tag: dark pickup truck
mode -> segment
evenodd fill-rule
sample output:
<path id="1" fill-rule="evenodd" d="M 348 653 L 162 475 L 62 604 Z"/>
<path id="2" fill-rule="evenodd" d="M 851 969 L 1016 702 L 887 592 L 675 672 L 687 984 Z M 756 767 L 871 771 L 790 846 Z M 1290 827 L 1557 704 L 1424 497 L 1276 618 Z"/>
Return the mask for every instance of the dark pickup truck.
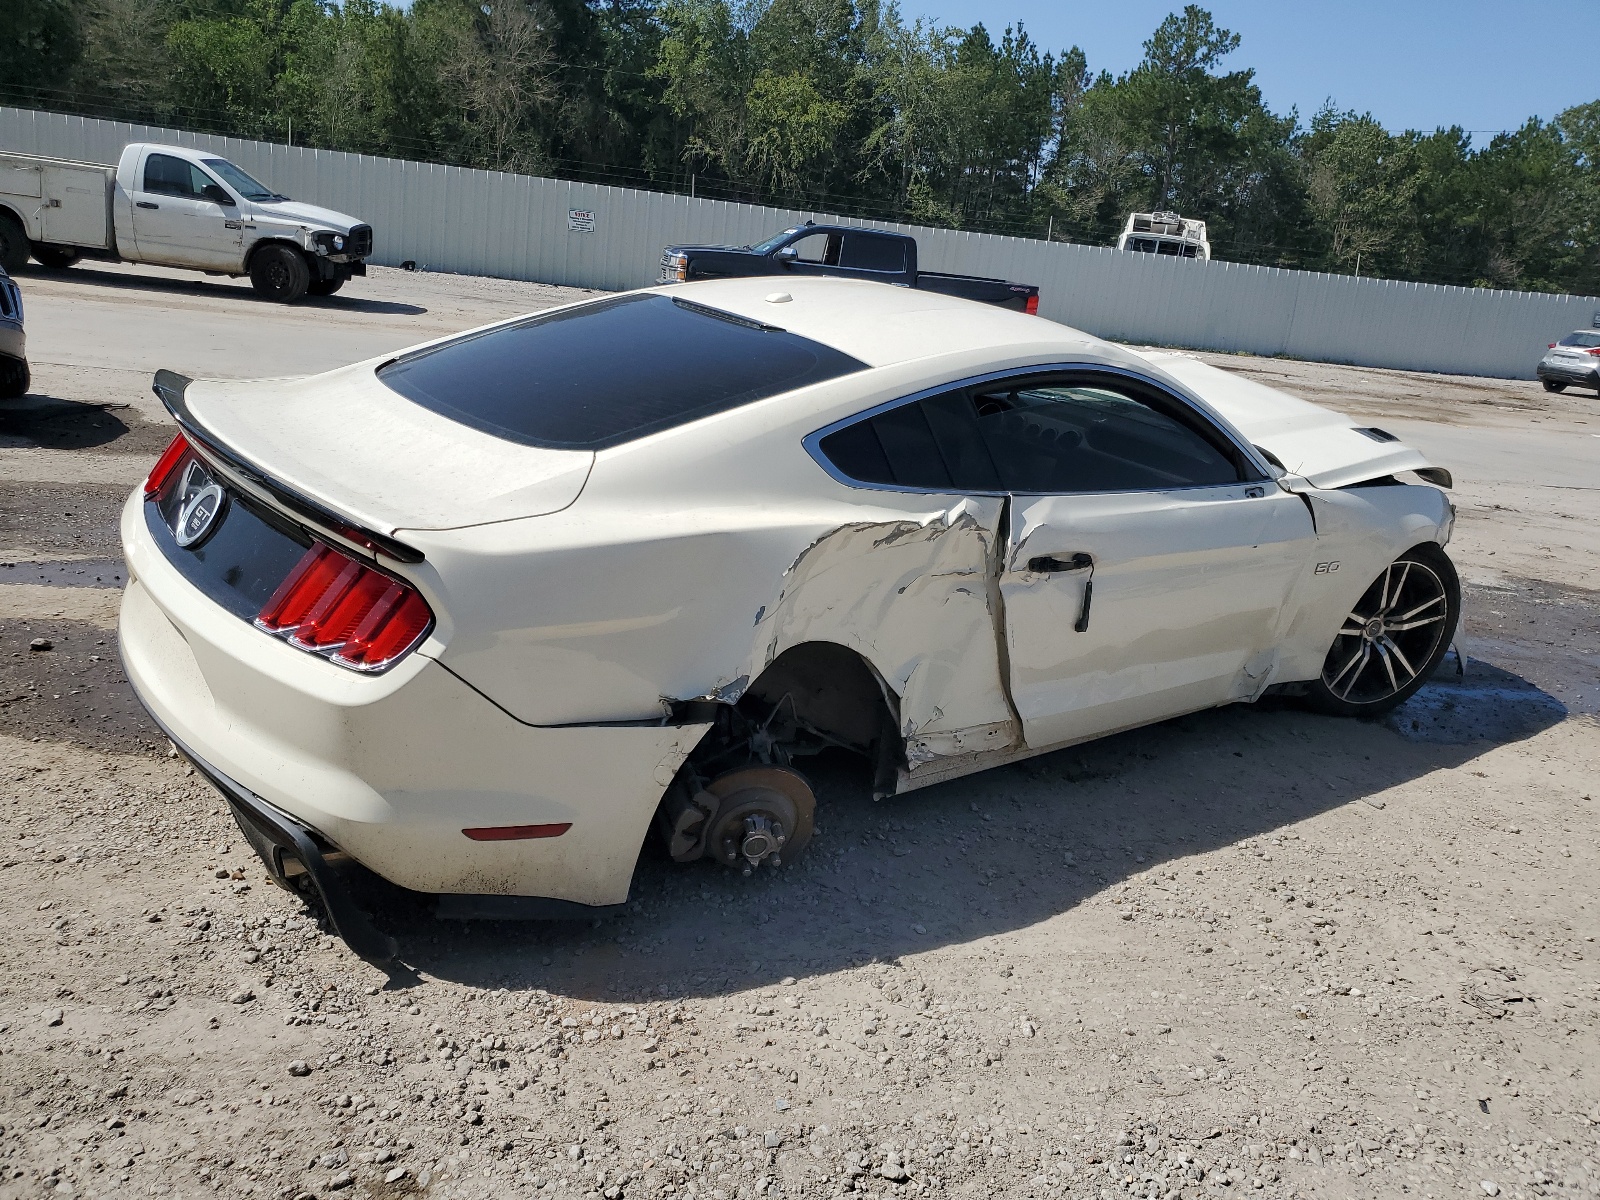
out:
<path id="1" fill-rule="evenodd" d="M 988 278 L 918 270 L 916 239 L 899 233 L 851 227 L 808 224 L 790 228 L 758 245 L 742 247 L 668 246 L 661 258 L 660 283 L 720 278 L 795 274 L 847 277 L 922 289 L 1037 314 L 1039 287 Z"/>

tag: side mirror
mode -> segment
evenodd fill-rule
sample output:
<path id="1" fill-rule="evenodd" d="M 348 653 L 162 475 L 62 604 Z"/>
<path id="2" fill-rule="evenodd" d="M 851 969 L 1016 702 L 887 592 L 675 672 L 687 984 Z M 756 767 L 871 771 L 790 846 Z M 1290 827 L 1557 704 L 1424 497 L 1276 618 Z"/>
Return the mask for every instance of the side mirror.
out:
<path id="1" fill-rule="evenodd" d="M 225 207 L 235 207 L 236 203 L 230 194 L 218 184 L 212 183 L 204 186 L 202 190 L 202 196 L 207 199 Z"/>
<path id="2" fill-rule="evenodd" d="M 797 247 L 790 245 L 781 248 L 775 252 L 774 257 L 777 260 L 783 262 L 790 262 L 797 261 L 799 257 L 799 252 Z"/>

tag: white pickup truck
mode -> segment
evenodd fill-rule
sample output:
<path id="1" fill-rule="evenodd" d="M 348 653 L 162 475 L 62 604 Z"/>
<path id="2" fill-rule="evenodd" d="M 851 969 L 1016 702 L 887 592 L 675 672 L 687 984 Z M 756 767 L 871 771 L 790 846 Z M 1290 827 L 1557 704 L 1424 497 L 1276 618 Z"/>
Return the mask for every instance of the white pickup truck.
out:
<path id="1" fill-rule="evenodd" d="M 372 227 L 352 217 L 281 196 L 224 158 L 191 148 L 134 142 L 125 148 L 116 167 L 0 151 L 0 265 L 14 273 L 31 256 L 47 267 L 64 268 L 85 257 L 194 269 L 235 277 L 248 275 L 258 294 L 289 304 L 306 295 L 332 295 L 353 275 L 365 275 L 365 259 L 372 251 Z"/>

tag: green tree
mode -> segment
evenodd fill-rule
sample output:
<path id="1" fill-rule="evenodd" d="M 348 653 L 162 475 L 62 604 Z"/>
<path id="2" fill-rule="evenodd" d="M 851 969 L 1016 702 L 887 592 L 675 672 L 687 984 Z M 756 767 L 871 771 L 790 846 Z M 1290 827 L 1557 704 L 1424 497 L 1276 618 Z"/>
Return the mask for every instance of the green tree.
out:
<path id="1" fill-rule="evenodd" d="M 893 0 L 414 0 L 403 8 L 389 0 L 0 0 L 0 99 L 233 134 L 404 157 L 682 190 L 693 176 L 700 193 L 966 228 L 1112 242 L 1130 211 L 1169 207 L 1207 221 L 1215 255 L 1236 260 L 1491 286 L 1600 291 L 1600 100 L 1475 145 L 1459 128 L 1398 132 L 1329 105 L 1306 125 L 1267 108 L 1250 69 L 1236 66 L 1242 40 L 1195 4 L 1167 16 L 1152 33 L 1139 64 L 1121 76 L 1093 72 L 1081 49 L 1047 52 L 1021 26 L 954 28 L 902 17 Z"/>
<path id="2" fill-rule="evenodd" d="M 68 83 L 71 70 L 81 56 L 82 46 L 78 15 L 70 0 L 5 0 L 0 5 L 0 97 L 9 103 L 50 103 L 58 99 L 58 90 Z"/>
<path id="3" fill-rule="evenodd" d="M 1309 206 L 1325 246 L 1323 264 L 1335 270 L 1387 275 L 1417 268 L 1425 250 L 1416 221 L 1416 204 L 1423 161 L 1414 139 L 1390 134 L 1370 115 L 1340 114 L 1325 107 L 1313 120 L 1311 134 L 1302 141 L 1301 154 L 1306 170 Z"/>

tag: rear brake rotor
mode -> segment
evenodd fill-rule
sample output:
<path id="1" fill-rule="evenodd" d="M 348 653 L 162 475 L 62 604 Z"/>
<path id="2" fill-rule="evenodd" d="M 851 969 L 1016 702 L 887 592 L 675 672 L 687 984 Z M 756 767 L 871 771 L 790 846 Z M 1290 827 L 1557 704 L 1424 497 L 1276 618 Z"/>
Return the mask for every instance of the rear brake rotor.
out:
<path id="1" fill-rule="evenodd" d="M 705 854 L 730 866 L 741 866 L 746 876 L 763 862 L 770 861 L 773 866 L 781 865 L 782 855 L 795 853 L 809 841 L 814 827 L 815 798 L 808 784 L 798 772 L 778 767 L 753 767 L 731 772 L 711 782 L 705 789 L 721 801 L 705 838 Z"/>

